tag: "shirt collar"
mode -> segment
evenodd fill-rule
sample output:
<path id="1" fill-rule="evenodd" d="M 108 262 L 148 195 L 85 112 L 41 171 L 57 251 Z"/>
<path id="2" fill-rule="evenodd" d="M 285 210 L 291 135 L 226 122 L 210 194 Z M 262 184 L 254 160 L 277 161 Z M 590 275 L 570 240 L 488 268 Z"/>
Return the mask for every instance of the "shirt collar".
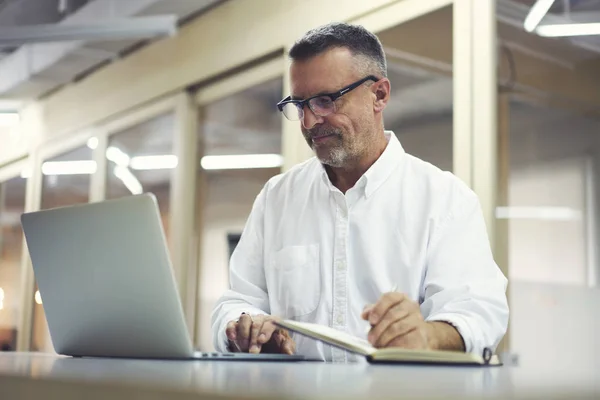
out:
<path id="1" fill-rule="evenodd" d="M 402 162 L 405 152 L 400 142 L 393 131 L 385 131 L 384 133 L 388 143 L 384 151 L 380 156 L 357 182 L 355 187 L 364 187 L 365 196 L 368 197 L 374 193 L 383 183 L 397 166 Z M 322 178 L 326 184 L 330 189 L 334 188 L 330 181 L 324 166 L 321 166 L 322 173 Z"/>

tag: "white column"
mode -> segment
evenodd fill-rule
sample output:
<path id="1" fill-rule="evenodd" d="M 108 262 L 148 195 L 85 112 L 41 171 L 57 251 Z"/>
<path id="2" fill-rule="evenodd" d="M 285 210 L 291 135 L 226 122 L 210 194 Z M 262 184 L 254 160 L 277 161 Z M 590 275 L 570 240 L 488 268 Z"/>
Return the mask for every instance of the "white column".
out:
<path id="1" fill-rule="evenodd" d="M 453 40 L 454 115 L 453 150 L 453 163 L 454 173 L 471 187 L 479 197 L 494 257 L 505 276 L 509 277 L 508 264 L 508 221 L 496 222 L 495 212 L 497 205 L 508 203 L 509 163 L 509 97 L 503 94 L 500 104 L 498 98 L 497 65 L 497 33 L 496 0 L 454 0 Z M 509 350 L 510 330 L 497 350 L 501 352 Z"/>
<path id="2" fill-rule="evenodd" d="M 600 252 L 600 242 L 596 239 L 600 230 L 600 213 L 598 213 L 600 206 L 600 154 L 594 152 L 586 161 L 586 179 L 585 186 L 586 190 L 585 213 L 587 217 L 586 222 L 587 274 L 587 282 L 589 287 L 598 287 L 600 274 L 600 265 L 598 255 Z"/>
<path id="3" fill-rule="evenodd" d="M 497 189 L 496 206 L 509 206 L 510 190 L 510 94 L 504 93 L 498 96 L 498 120 L 497 163 L 498 169 L 496 185 Z M 496 219 L 493 214 L 495 234 L 492 245 L 496 262 L 506 277 L 510 279 L 509 251 L 510 229 L 510 219 Z M 509 352 L 510 348 L 511 325 L 509 320 L 509 324 L 506 335 L 498 348 L 498 352 Z M 506 294 L 509 302 L 509 307 L 511 305 L 510 296 L 511 288 L 509 284 Z"/>
<path id="4" fill-rule="evenodd" d="M 473 33 L 472 38 L 473 54 L 472 83 L 474 89 L 472 98 L 473 104 L 472 158 L 473 162 L 472 167 L 473 188 L 479 197 L 481 202 L 492 246 L 495 246 L 495 211 L 497 204 L 498 172 L 498 112 L 497 57 L 497 28 L 495 0 L 472 0 L 473 14 Z"/>
<path id="5" fill-rule="evenodd" d="M 497 151 L 498 159 L 497 198 L 497 206 L 509 207 L 510 185 L 510 94 L 504 93 L 498 96 L 498 134 Z M 496 233 L 494 247 L 496 261 L 505 275 L 508 277 L 509 271 L 509 219 L 495 219 Z"/>
<path id="6" fill-rule="evenodd" d="M 34 297 L 35 281 L 34 274 L 26 242 L 23 245 L 21 263 L 20 307 L 17 337 L 17 351 L 26 351 L 30 350 L 33 325 L 33 317 Z M 30 154 L 31 175 L 27 182 L 26 189 L 26 197 L 25 212 L 38 211 L 41 205 L 41 194 L 42 180 L 41 165 L 42 161 L 41 156 L 38 150 L 33 150 Z"/>
<path id="7" fill-rule="evenodd" d="M 497 89 L 497 40 L 495 0 L 455 0 L 454 9 L 454 64 L 453 68 L 454 84 L 454 121 L 453 144 L 454 173 L 468 184 L 477 194 L 481 202 L 491 242 L 494 243 L 495 231 L 495 211 L 497 200 L 498 168 Z"/>
<path id="8" fill-rule="evenodd" d="M 472 187 L 472 159 L 473 109 L 473 95 L 475 82 L 472 78 L 473 62 L 473 50 L 472 39 L 474 22 L 472 14 L 473 0 L 455 0 L 453 8 L 453 173 L 464 181 L 468 186 Z"/>
<path id="9" fill-rule="evenodd" d="M 205 211 L 207 204 L 208 184 L 206 171 L 202 168 L 197 168 L 194 206 L 196 211 L 193 216 L 194 230 L 192 240 L 190 265 L 194 267 L 194 272 L 193 276 L 190 280 L 193 285 L 193 298 L 195 310 L 194 321 L 194 332 L 193 341 L 196 347 L 204 349 L 212 345 L 211 334 L 211 330 L 201 323 L 211 320 L 202 313 L 208 314 L 208 309 L 205 304 L 207 296 L 201 289 L 210 273 L 206 273 L 206 269 L 210 268 L 210 265 L 205 265 L 202 261 L 203 253 L 205 249 L 203 245 L 205 226 Z M 205 108 L 197 103 L 195 103 L 198 109 L 197 116 L 197 138 L 198 142 L 197 151 L 197 157 L 198 163 L 205 154 L 205 133 L 204 129 L 205 113 L 204 115 Z"/>
<path id="10" fill-rule="evenodd" d="M 197 265 L 194 254 L 197 245 L 194 234 L 194 217 L 196 210 L 195 203 L 196 174 L 199 167 L 197 159 L 197 107 L 192 97 L 187 93 L 181 93 L 176 97 L 175 116 L 175 126 L 173 150 L 178 159 L 178 164 L 172 174 L 172 184 L 170 194 L 170 224 L 171 258 L 190 336 L 194 338 L 196 305 L 195 296 L 197 277 Z"/>
<path id="11" fill-rule="evenodd" d="M 106 151 L 108 144 L 108 136 L 106 130 L 94 129 L 93 137 L 97 138 L 98 142 L 96 149 L 93 150 L 93 160 L 96 162 L 97 170 L 91 177 L 90 183 L 89 202 L 95 202 L 104 200 L 106 195 L 107 167 Z"/>

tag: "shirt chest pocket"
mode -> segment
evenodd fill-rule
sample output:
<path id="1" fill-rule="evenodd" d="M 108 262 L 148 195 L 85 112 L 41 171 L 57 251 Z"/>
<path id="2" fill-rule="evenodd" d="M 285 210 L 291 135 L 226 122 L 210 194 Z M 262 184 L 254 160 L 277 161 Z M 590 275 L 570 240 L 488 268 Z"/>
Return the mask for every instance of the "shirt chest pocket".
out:
<path id="1" fill-rule="evenodd" d="M 269 266 L 268 277 L 268 289 L 272 314 L 278 316 L 290 319 L 303 316 L 312 313 L 317 307 L 320 301 L 321 293 L 321 280 L 319 244 L 299 245 L 284 247 L 273 255 Z"/>

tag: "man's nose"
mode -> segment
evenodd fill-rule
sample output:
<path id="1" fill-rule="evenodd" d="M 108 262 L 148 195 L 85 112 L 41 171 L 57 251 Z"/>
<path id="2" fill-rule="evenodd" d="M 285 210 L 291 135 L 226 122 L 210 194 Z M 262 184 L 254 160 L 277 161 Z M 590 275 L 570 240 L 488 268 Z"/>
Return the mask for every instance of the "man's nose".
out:
<path id="1" fill-rule="evenodd" d="M 302 125 L 305 129 L 310 129 L 315 126 L 315 125 L 323 122 L 323 117 L 322 117 L 315 115 L 313 111 L 306 105 L 303 110 Z"/>

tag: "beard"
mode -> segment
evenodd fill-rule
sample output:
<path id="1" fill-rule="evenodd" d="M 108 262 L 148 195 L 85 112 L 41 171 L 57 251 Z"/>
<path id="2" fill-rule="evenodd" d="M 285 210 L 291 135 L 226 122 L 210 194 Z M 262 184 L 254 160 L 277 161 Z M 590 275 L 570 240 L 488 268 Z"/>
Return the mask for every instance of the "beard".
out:
<path id="1" fill-rule="evenodd" d="M 302 129 L 303 135 L 308 145 L 313 151 L 321 163 L 333 167 L 342 167 L 347 161 L 350 155 L 344 145 L 344 136 L 341 129 L 322 126 L 318 126 L 312 129 Z M 328 139 L 327 143 L 321 144 L 313 142 L 313 138 L 322 136 L 332 136 L 332 138 Z"/>

